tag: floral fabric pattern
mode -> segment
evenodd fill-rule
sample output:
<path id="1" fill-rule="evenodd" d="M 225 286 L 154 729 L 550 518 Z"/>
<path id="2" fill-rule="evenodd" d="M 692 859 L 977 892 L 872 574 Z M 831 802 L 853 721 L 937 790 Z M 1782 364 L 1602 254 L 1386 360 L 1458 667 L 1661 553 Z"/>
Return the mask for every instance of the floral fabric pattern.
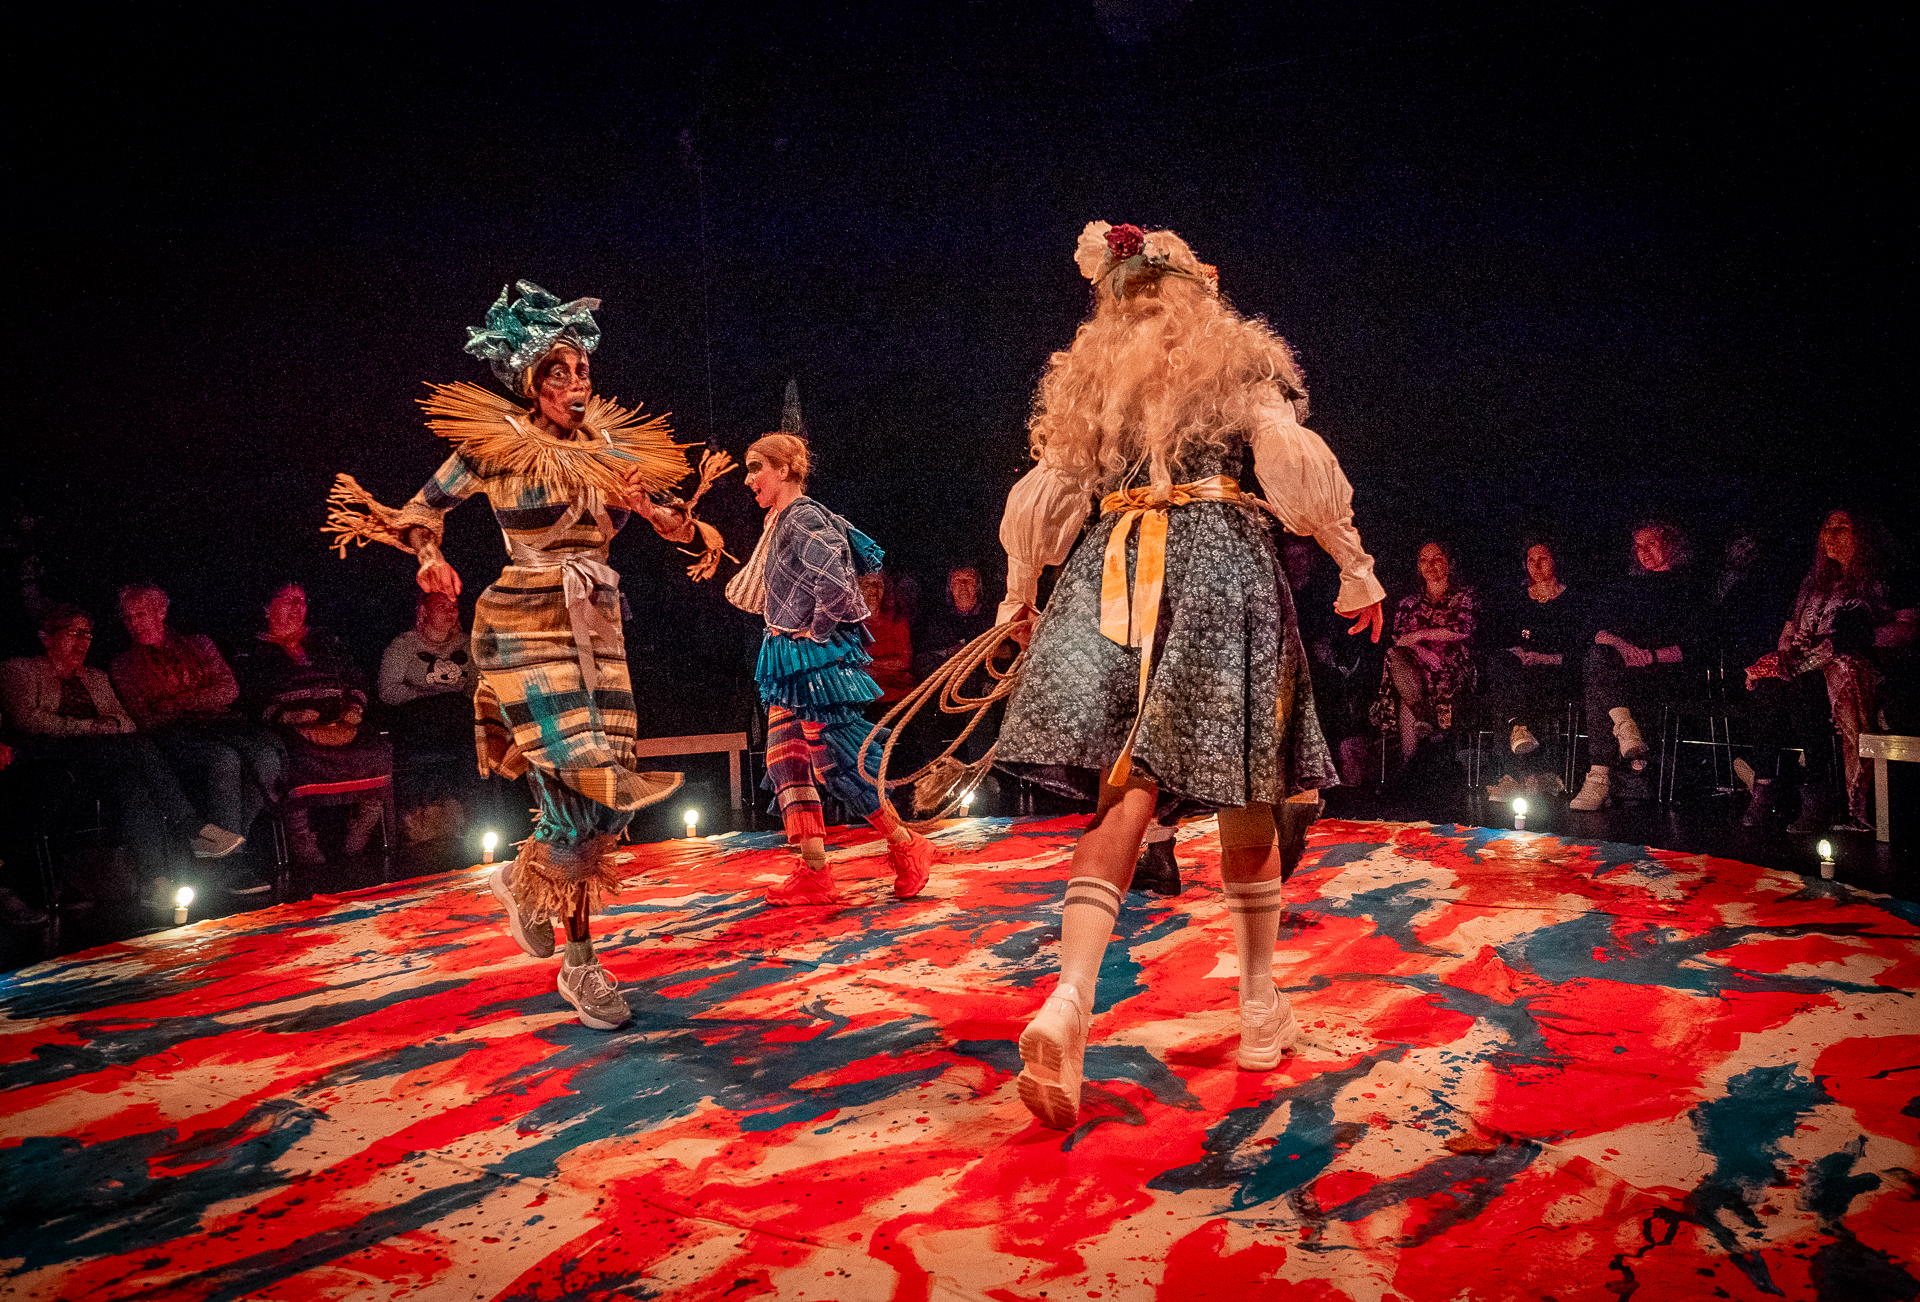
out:
<path id="1" fill-rule="evenodd" d="M 1462 641 L 1422 644 L 1440 660 L 1437 668 L 1415 658 L 1414 664 L 1423 679 L 1428 707 L 1438 715 L 1450 715 L 1456 700 L 1474 691 L 1475 681 L 1470 642 L 1476 626 L 1476 596 L 1473 587 L 1452 587 L 1436 602 L 1423 591 L 1403 597 L 1395 606 L 1391 632 L 1396 639 L 1412 632 L 1438 628 L 1463 634 Z M 1383 729 L 1393 726 L 1400 705 L 1389 668 L 1383 667 L 1380 687 L 1369 715 L 1375 727 Z"/>
<path id="2" fill-rule="evenodd" d="M 1265 518 L 1228 502 L 1200 501 L 1170 511 L 1164 589 L 1148 692 L 1133 750 L 1133 767 L 1160 782 L 1162 806 L 1215 808 L 1282 799 L 1296 791 L 1335 785 L 1335 769 L 1316 717 L 1290 591 L 1281 579 Z M 1069 558 L 1038 625 L 1000 736 L 998 759 L 1010 772 L 1069 796 L 1092 800 L 1134 722 L 1140 649 L 1121 646 L 1100 634 L 1102 564 L 1107 540 L 1119 517 L 1107 514 L 1096 523 Z M 1182 468 L 1182 480 L 1236 472 L 1237 454 Z M 1137 534 L 1127 542 L 1129 574 L 1137 558 Z"/>

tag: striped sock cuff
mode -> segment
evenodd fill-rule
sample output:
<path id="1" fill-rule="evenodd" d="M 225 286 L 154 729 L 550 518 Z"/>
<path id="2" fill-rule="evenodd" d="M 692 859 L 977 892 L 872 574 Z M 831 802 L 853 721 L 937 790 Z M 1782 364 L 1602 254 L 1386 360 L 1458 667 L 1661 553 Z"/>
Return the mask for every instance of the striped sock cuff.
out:
<path id="1" fill-rule="evenodd" d="M 1240 883 L 1223 883 L 1230 913 L 1255 914 L 1279 912 L 1285 910 L 1284 891 L 1285 885 L 1279 878 L 1267 881 Z"/>
<path id="2" fill-rule="evenodd" d="M 1110 917 L 1117 918 L 1123 896 L 1119 888 L 1103 879 L 1094 877 L 1069 878 L 1063 903 L 1063 908 L 1074 905 L 1085 905 L 1099 909 Z"/>

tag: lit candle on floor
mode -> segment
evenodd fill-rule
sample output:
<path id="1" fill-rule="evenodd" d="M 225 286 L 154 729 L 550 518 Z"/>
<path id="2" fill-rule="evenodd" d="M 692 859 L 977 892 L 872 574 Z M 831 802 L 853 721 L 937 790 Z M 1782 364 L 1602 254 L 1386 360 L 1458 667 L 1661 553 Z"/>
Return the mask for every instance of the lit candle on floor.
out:
<path id="1" fill-rule="evenodd" d="M 1523 798 L 1515 798 L 1511 803 L 1511 809 L 1514 820 L 1514 831 L 1525 830 L 1525 817 L 1527 810 L 1527 801 Z"/>
<path id="2" fill-rule="evenodd" d="M 495 858 L 495 854 L 499 841 L 497 833 L 493 831 L 487 831 L 482 838 L 483 864 L 492 864 Z"/>
<path id="3" fill-rule="evenodd" d="M 1817 843 L 1817 850 L 1820 861 L 1820 872 L 1823 879 L 1830 879 L 1834 877 L 1835 864 L 1831 842 L 1824 839 Z"/>
<path id="4" fill-rule="evenodd" d="M 181 886 L 175 894 L 174 922 L 176 926 L 186 924 L 188 917 L 188 909 L 194 898 L 195 893 L 190 886 Z"/>
<path id="5" fill-rule="evenodd" d="M 689 838 L 695 837 L 696 829 L 699 819 L 699 811 L 695 808 L 690 807 L 685 810 L 683 817 L 685 826 L 685 836 Z"/>
<path id="6" fill-rule="evenodd" d="M 963 817 L 970 817 L 970 808 L 974 793 L 971 788 L 963 794 L 960 803 L 960 810 Z"/>

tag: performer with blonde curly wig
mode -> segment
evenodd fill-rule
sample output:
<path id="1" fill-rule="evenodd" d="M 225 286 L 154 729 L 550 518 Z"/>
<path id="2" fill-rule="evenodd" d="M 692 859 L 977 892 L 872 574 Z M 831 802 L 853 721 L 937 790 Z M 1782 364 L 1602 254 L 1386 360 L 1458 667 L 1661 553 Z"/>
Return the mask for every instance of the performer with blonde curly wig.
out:
<path id="1" fill-rule="evenodd" d="M 1240 966 L 1241 1067 L 1272 1068 L 1296 1037 L 1290 1007 L 1270 975 L 1284 872 L 1336 771 L 1314 713 L 1306 658 L 1263 506 L 1295 533 L 1313 536 L 1342 566 L 1337 609 L 1378 640 L 1383 592 L 1352 523 L 1351 488 L 1329 448 L 1303 425 L 1307 391 L 1288 345 L 1262 323 L 1236 314 L 1219 296 L 1216 277 L 1175 233 L 1091 222 L 1082 234 L 1075 260 L 1095 286 L 1096 308 L 1069 348 L 1052 356 L 1029 424 L 1035 466 L 1010 492 L 1000 536 L 1010 565 L 1001 621 L 1030 619 L 1041 569 L 1067 561 L 1039 620 L 999 739 L 999 762 L 1021 777 L 1097 805 L 1073 855 L 1062 909 L 1060 982 L 1021 1037 L 1020 1097 L 1044 1124 L 1069 1129 L 1076 1120 L 1099 967 L 1149 819 L 1218 810 L 1223 877 Z M 1101 516 L 1069 559 L 1091 492 L 1100 493 Z M 1248 450 L 1266 501 L 1241 492 L 1237 478 Z"/>
<path id="2" fill-rule="evenodd" d="M 567 941 L 556 985 L 588 1027 L 612 1031 L 630 1020 L 630 1008 L 593 952 L 588 919 L 622 882 L 612 851 L 637 810 L 672 794 L 682 775 L 638 771 L 634 749 L 638 721 L 625 657 L 618 574 L 607 565 L 609 544 L 631 513 L 641 515 L 662 536 L 681 543 L 704 539 L 707 553 L 689 571 L 703 578 L 718 560 L 719 536 L 667 491 L 690 471 L 664 423 L 594 395 L 589 360 L 600 338 L 592 297 L 563 303 L 531 282 L 519 281 L 517 298 L 504 288 L 482 327 L 470 328 L 466 351 L 485 360 L 518 403 L 468 384 L 436 386 L 424 402 L 432 427 L 456 448 L 428 483 L 398 511 L 381 506 L 346 475 L 338 480 L 329 524 L 343 556 L 347 543 L 385 542 L 417 555 L 420 588 L 457 598 L 462 583 L 440 551 L 445 513 L 476 492 L 489 496 L 510 560 L 474 610 L 471 653 L 482 677 L 474 698 L 480 772 L 527 778 L 539 806 L 535 830 L 513 859 L 488 877 L 516 944 L 534 958 L 554 955 L 554 918 L 563 922 Z M 702 459 L 702 488 L 732 463 L 722 454 Z"/>
<path id="3" fill-rule="evenodd" d="M 762 536 L 740 572 L 729 583 L 725 595 L 739 608 L 764 617 L 767 625 L 754 674 L 767 710 L 767 780 L 774 790 L 787 837 L 801 860 L 787 880 L 768 890 L 766 900 L 776 906 L 829 905 L 841 902 L 825 854 L 822 791 L 858 813 L 886 837 L 896 898 L 918 895 L 928 881 L 935 853 L 927 838 L 904 827 L 859 757 L 870 727 L 861 710 L 883 693 L 868 673 L 868 611 L 857 577 L 878 570 L 883 554 L 878 544 L 805 493 L 811 458 L 805 440 L 780 431 L 753 442 L 746 455 L 746 485 L 766 514 Z M 887 734 L 883 731 L 868 755 L 876 765 Z"/>

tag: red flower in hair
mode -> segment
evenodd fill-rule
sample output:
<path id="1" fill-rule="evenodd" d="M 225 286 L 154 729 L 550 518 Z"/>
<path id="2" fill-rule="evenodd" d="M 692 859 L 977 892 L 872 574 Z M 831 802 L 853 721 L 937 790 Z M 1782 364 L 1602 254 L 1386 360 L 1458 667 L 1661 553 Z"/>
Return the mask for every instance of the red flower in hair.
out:
<path id="1" fill-rule="evenodd" d="M 1122 224 L 1112 227 L 1106 234 L 1106 240 L 1110 255 L 1115 261 L 1123 261 L 1141 252 L 1144 248 L 1144 232 L 1137 226 L 1130 224 Z"/>

